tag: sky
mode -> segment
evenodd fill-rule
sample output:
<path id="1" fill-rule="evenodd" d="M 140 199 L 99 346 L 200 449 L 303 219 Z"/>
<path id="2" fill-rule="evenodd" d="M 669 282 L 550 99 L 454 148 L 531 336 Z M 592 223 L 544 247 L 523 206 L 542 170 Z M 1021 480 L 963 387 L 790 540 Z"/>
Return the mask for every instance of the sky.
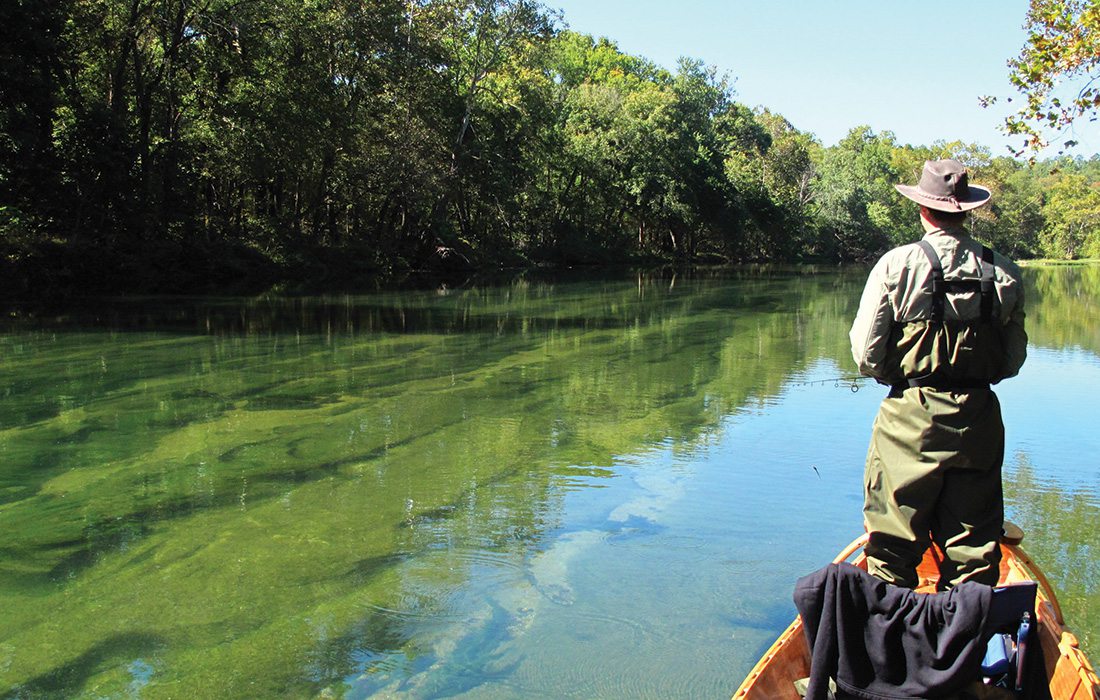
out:
<path id="1" fill-rule="evenodd" d="M 545 0 L 547 6 L 560 9 L 569 29 L 611 39 L 626 53 L 642 56 L 671 69 L 681 56 L 699 59 L 731 77 L 736 100 L 751 107 L 763 106 L 786 117 L 797 129 L 814 133 L 825 145 L 833 145 L 855 126 L 868 125 L 876 132 L 892 131 L 900 144 L 929 145 L 938 140 L 975 143 L 989 147 L 993 155 L 1010 155 L 1009 146 L 1019 149 L 1022 137 L 1009 137 L 997 129 L 1012 106 L 1003 100 L 1019 96 L 1009 83 L 1007 60 L 1018 55 L 1027 38 L 1024 29 L 1028 0 L 924 0 L 920 2 L 844 0 Z M 1069 153 L 1086 156 L 1100 152 L 1100 122 L 1078 122 L 1072 135 L 1081 143 Z M 1000 102 L 994 108 L 981 108 L 979 96 L 999 96 Z"/>

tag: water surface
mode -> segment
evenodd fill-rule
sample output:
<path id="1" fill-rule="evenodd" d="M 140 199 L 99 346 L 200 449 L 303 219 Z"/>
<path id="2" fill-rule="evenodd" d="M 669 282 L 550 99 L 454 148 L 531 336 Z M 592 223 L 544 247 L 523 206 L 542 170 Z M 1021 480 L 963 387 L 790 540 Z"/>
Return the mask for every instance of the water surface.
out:
<path id="1" fill-rule="evenodd" d="M 0 338 L 0 692 L 11 697 L 297 697 L 508 698 L 727 697 L 793 614 L 793 578 L 818 568 L 860 531 L 862 461 L 881 388 L 837 379 L 852 374 L 846 335 L 866 271 L 799 268 L 637 275 L 584 283 L 523 280 L 497 286 L 303 298 L 107 300 L 61 312 L 14 310 Z M 1090 651 L 1100 646 L 1100 475 L 1092 403 L 1100 388 L 1100 270 L 1093 268 L 1029 268 L 1031 355 L 1020 377 L 998 387 L 1008 427 L 1006 486 L 1011 516 L 1028 530 L 1027 546 L 1058 586 L 1068 617 Z"/>

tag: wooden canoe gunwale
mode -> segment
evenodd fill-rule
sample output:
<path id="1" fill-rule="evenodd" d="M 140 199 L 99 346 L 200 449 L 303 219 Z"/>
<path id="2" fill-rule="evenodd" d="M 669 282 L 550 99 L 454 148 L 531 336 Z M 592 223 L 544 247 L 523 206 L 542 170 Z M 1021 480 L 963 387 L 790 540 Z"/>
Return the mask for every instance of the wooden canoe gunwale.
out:
<path id="1" fill-rule="evenodd" d="M 1052 700 L 1100 700 L 1100 682 L 1073 634 L 1066 629 L 1062 612 L 1050 582 L 1019 544 L 1002 542 L 1001 583 L 1030 580 L 1038 583 L 1036 606 L 1037 638 L 1043 647 Z M 733 700 L 800 700 L 792 682 L 809 675 L 809 650 L 805 640 L 800 617 L 796 616 L 794 620 L 758 661 L 733 696 Z M 917 590 L 928 592 L 934 591 L 938 573 L 938 558 L 934 550 L 929 550 L 918 569 L 920 584 Z M 862 549 L 868 539 L 865 533 L 854 540 L 833 559 L 834 564 L 852 559 L 852 565 L 867 568 Z"/>

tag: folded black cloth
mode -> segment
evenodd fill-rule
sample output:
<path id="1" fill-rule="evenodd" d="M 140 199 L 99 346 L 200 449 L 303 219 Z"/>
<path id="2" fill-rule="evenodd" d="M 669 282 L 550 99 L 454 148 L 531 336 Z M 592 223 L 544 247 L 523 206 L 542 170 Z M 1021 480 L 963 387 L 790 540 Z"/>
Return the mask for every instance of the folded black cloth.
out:
<path id="1" fill-rule="evenodd" d="M 830 676 L 835 679 L 839 693 L 872 700 L 948 697 L 978 677 L 987 641 L 993 632 L 986 632 L 986 621 L 991 609 L 992 587 L 967 581 L 943 593 L 925 594 L 889 584 L 848 563 L 832 564 L 797 580 L 794 596 L 812 654 L 812 667 L 805 700 L 826 700 Z"/>

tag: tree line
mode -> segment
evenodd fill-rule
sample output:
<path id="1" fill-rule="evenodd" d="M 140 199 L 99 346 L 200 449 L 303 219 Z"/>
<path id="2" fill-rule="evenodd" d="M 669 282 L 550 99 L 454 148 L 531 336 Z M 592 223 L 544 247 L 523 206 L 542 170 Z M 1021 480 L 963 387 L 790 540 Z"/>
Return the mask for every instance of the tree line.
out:
<path id="1" fill-rule="evenodd" d="M 526 265 L 572 265 L 666 261 L 863 260 L 920 235 L 913 208 L 891 185 L 917 181 L 925 158 L 957 157 L 971 168 L 973 180 L 991 187 L 996 199 L 973 220 L 975 234 L 1016 257 L 1100 257 L 1100 157 L 1050 160 L 1030 165 L 971 143 L 938 142 L 929 146 L 900 145 L 892 134 L 859 127 L 829 148 L 769 110 L 739 104 L 729 80 L 701 62 L 684 59 L 673 71 L 622 51 L 612 42 L 563 29 L 563 18 L 534 0 L 12 0 L 0 10 L 0 289 L 17 295 L 45 288 L 166 291 L 224 286 L 241 281 L 385 279 L 409 270 L 455 271 Z"/>

